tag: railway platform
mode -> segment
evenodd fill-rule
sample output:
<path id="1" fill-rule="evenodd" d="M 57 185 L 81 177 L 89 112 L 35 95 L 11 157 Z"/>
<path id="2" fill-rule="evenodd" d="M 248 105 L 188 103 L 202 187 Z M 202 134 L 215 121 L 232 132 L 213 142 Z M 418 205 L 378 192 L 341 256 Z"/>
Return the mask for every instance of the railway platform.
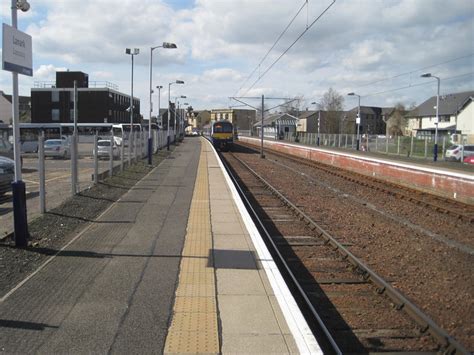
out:
<path id="1" fill-rule="evenodd" d="M 469 204 L 474 204 L 474 175 L 469 166 L 464 170 L 457 170 L 422 161 L 404 160 L 394 157 L 377 155 L 359 151 L 337 149 L 329 147 L 319 147 L 298 143 L 265 139 L 263 143 L 264 149 L 268 149 L 307 160 L 322 163 L 386 181 L 446 198 L 453 199 Z M 259 149 L 262 141 L 256 137 L 241 136 L 238 140 Z"/>
<path id="2" fill-rule="evenodd" d="M 187 140 L 176 148 L 172 155 L 150 173 L 92 223 L 74 237 L 68 245 L 58 251 L 38 269 L 0 299 L 0 350 L 6 353 L 211 353 L 322 353 L 306 322 L 252 221 L 211 146 L 203 138 Z"/>

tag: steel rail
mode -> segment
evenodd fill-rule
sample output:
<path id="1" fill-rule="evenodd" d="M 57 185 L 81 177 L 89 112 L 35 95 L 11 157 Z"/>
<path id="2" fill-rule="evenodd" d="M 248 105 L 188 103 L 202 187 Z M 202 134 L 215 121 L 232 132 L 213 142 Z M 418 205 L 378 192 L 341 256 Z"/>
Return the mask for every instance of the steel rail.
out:
<path id="1" fill-rule="evenodd" d="M 293 156 L 267 148 L 268 151 L 275 155 L 279 156 L 322 170 L 327 173 L 358 184 L 364 186 L 392 195 L 394 195 L 398 198 L 407 200 L 423 206 L 432 208 L 436 211 L 456 216 L 457 218 L 473 224 L 474 222 L 474 217 L 462 213 L 434 203 L 428 202 L 423 200 L 401 192 L 393 191 L 383 187 L 371 185 L 366 181 L 370 181 L 376 184 L 382 184 L 401 190 L 406 193 L 414 193 L 418 195 L 428 195 L 432 198 L 441 202 L 458 205 L 461 209 L 472 209 L 472 206 L 461 202 L 439 196 L 433 195 L 388 181 L 383 181 L 376 178 L 351 171 L 349 173 L 360 179 L 360 180 L 346 175 L 348 172 L 341 168 L 331 166 L 330 168 L 325 164 L 306 159 Z M 239 144 L 255 151 L 253 146 L 240 142 L 237 144 Z"/>
<path id="2" fill-rule="evenodd" d="M 266 229 L 263 222 L 260 218 L 245 194 L 237 179 L 233 173 L 226 160 L 222 158 L 221 152 L 219 156 L 225 168 L 233 182 L 247 208 L 265 234 L 267 239 L 270 243 L 274 251 L 278 257 L 286 272 L 291 279 L 294 285 L 305 302 L 323 333 L 328 344 L 336 354 L 341 355 L 343 354 L 336 343 L 319 315 L 306 294 L 303 288 L 300 284 L 283 257 L 275 243 Z M 231 153 L 230 153 L 235 159 L 243 164 L 247 167 L 241 160 L 237 158 Z"/>
<path id="3" fill-rule="evenodd" d="M 322 238 L 334 248 L 342 257 L 353 265 L 354 269 L 359 271 L 364 279 L 371 282 L 377 286 L 377 293 L 381 294 L 386 294 L 395 304 L 396 310 L 404 310 L 420 327 L 421 333 L 429 332 L 443 348 L 446 353 L 450 354 L 456 352 L 462 354 L 470 354 L 465 347 L 443 329 L 437 325 L 434 321 L 419 308 L 405 297 L 402 293 L 393 287 L 381 277 L 373 271 L 320 226 L 275 188 L 243 161 L 234 156 L 234 158 L 244 166 L 272 192 L 276 196 L 298 216 L 305 221 L 312 230 L 317 230 L 319 234 L 318 236 Z"/>

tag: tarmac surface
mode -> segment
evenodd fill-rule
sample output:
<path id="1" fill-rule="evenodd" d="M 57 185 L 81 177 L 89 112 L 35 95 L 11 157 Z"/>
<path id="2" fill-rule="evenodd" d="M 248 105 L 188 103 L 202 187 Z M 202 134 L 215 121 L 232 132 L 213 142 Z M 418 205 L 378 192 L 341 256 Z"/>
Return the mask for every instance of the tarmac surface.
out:
<path id="1" fill-rule="evenodd" d="M 7 353 L 145 353 L 159 353 L 163 352 L 178 276 L 179 266 L 199 158 L 201 141 L 192 139 L 177 148 L 175 152 L 100 216 L 95 223 L 88 227 L 68 246 L 24 282 L 5 296 L 0 304 L 0 351 Z"/>

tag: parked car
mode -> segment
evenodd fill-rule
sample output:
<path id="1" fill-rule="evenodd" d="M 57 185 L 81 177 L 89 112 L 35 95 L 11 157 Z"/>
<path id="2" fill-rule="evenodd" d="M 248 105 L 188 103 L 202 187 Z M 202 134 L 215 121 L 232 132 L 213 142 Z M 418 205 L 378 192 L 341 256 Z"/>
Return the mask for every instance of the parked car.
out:
<path id="1" fill-rule="evenodd" d="M 470 155 L 472 156 L 469 156 L 465 158 L 464 158 L 463 162 L 469 164 L 474 164 L 474 155 Z"/>
<path id="2" fill-rule="evenodd" d="M 460 161 L 462 156 L 466 157 L 474 155 L 474 145 L 470 144 L 471 145 L 453 145 L 451 146 L 446 150 L 445 157 L 446 160 L 456 161 Z"/>
<path id="3" fill-rule="evenodd" d="M 110 155 L 110 140 L 98 140 L 97 146 L 98 148 L 97 154 L 99 159 L 104 158 L 108 159 Z M 118 145 L 117 145 L 115 140 L 112 149 L 113 158 L 115 159 L 120 157 L 120 151 Z"/>
<path id="4" fill-rule="evenodd" d="M 0 157 L 6 157 L 11 159 L 14 160 L 14 150 L 13 146 L 10 142 L 10 141 L 0 137 Z M 20 161 L 22 167 L 23 165 L 23 158 L 20 154 Z"/>
<path id="5" fill-rule="evenodd" d="M 11 190 L 11 183 L 13 182 L 14 178 L 14 162 L 12 159 L 2 156 L 0 156 L 0 196 Z"/>
<path id="6" fill-rule="evenodd" d="M 7 157 L 11 159 L 14 159 L 13 146 L 9 141 L 1 137 L 0 138 L 0 156 Z"/>
<path id="7" fill-rule="evenodd" d="M 70 157 L 70 146 L 68 140 L 62 139 L 49 139 L 44 142 L 44 151 L 45 157 L 53 157 L 66 159 L 66 158 Z"/>

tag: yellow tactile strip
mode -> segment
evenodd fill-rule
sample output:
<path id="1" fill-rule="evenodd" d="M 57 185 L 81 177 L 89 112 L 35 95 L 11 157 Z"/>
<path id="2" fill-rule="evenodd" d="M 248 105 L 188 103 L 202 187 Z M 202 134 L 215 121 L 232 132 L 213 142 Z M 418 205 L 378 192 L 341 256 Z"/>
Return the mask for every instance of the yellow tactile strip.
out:
<path id="1" fill-rule="evenodd" d="M 207 158 L 204 148 L 206 144 L 202 144 L 199 164 L 188 221 L 187 230 L 180 268 L 179 282 L 176 292 L 176 297 L 171 325 L 169 329 L 165 344 L 165 354 L 188 353 L 194 353 L 219 354 L 219 343 L 216 298 L 216 284 L 213 266 L 213 260 L 211 259 L 212 239 L 210 219 L 209 188 L 208 181 Z"/>

